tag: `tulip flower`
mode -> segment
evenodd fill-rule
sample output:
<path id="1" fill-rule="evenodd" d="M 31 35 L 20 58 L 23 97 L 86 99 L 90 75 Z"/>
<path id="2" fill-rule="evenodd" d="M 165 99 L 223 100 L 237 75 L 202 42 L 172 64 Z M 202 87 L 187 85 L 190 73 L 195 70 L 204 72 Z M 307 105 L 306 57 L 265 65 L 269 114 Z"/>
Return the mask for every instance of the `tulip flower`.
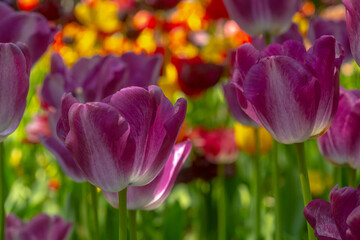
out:
<path id="1" fill-rule="evenodd" d="M 158 175 L 165 165 L 171 152 L 185 117 L 186 109 L 186 99 L 179 99 L 174 107 L 157 86 L 151 86 L 147 89 L 135 87 L 124 88 L 100 102 L 80 103 L 69 93 L 62 98 L 61 119 L 57 126 L 57 134 L 71 154 L 86 180 L 105 191 L 118 192 L 130 186 L 143 186 L 149 183 Z"/>
<path id="2" fill-rule="evenodd" d="M 22 44 L 4 43 L 0 43 L 0 105 L 1 103 L 0 112 L 0 142 L 4 141 L 6 137 L 16 130 L 22 118 L 26 106 L 26 102 L 29 86 L 29 78 L 31 63 L 29 54 L 27 48 Z"/>
<path id="3" fill-rule="evenodd" d="M 346 11 L 347 21 L 346 19 L 347 28 L 350 44 L 352 54 L 354 58 L 358 65 L 360 65 L 360 1 L 358 0 L 343 0 L 343 2 L 346 8 L 347 12 Z"/>
<path id="4" fill-rule="evenodd" d="M 230 129 L 220 128 L 221 129 L 210 130 L 200 129 L 196 129 L 191 132 L 190 138 L 195 146 L 203 151 L 206 159 L 212 163 L 219 164 L 229 164 L 234 162 L 237 158 L 238 152 L 235 140 L 234 130 Z"/>
<path id="5" fill-rule="evenodd" d="M 209 88 L 214 86 L 219 82 L 224 70 L 223 66 L 210 63 L 204 63 L 200 58 L 184 59 L 178 59 L 174 58 L 172 60 L 178 72 L 178 79 L 179 85 L 182 91 L 186 94 L 190 96 L 194 96 L 198 95 L 202 92 Z"/>
<path id="6" fill-rule="evenodd" d="M 5 228 L 5 240 L 25 240 L 29 239 L 34 240 L 64 240 L 68 239 L 71 231 L 72 225 L 70 222 L 66 222 L 58 216 L 51 217 L 47 215 L 43 214 L 39 214 L 29 221 L 30 222 L 25 223 L 13 214 L 11 214 L 6 217 Z"/>
<path id="7" fill-rule="evenodd" d="M 188 141 L 175 145 L 164 167 L 154 180 L 153 180 L 148 184 L 144 186 L 134 187 L 128 187 L 127 192 L 127 208 L 134 210 L 151 210 L 156 208 L 162 204 L 169 194 L 175 182 L 177 176 L 183 164 L 187 158 L 191 150 L 191 143 Z M 114 208 L 118 208 L 119 204 L 118 199 L 118 193 L 107 192 L 103 192 L 106 199 Z"/>
<path id="8" fill-rule="evenodd" d="M 342 46 L 344 50 L 345 58 L 346 61 L 353 59 L 350 48 L 350 44 L 348 34 L 346 30 L 346 24 L 345 20 L 341 20 L 337 21 L 329 20 L 318 18 L 313 18 L 310 22 L 309 26 L 308 35 L 309 38 L 312 44 L 314 44 L 316 40 L 320 37 L 324 35 L 332 35 L 335 37 L 336 41 L 340 43 Z"/>
<path id="9" fill-rule="evenodd" d="M 253 36 L 264 34 L 278 35 L 288 30 L 291 24 L 292 18 L 295 13 L 300 7 L 300 0 L 250 0 L 224 0 L 225 5 L 231 18 L 236 21 L 239 26 L 247 33 Z"/>
<path id="10" fill-rule="evenodd" d="M 360 168 L 360 137 L 358 133 L 360 129 L 360 90 L 349 90 L 341 89 L 338 109 L 334 120 L 328 131 L 318 139 L 318 144 L 321 154 L 327 159 L 333 163 L 339 165 L 347 165 L 356 169 Z"/>
<path id="11" fill-rule="evenodd" d="M 316 41 L 312 48 L 306 53 L 305 47 L 298 41 L 287 41 L 282 44 L 271 44 L 260 52 L 249 44 L 244 44 L 237 50 L 236 61 L 236 68 L 234 72 L 232 81 L 225 86 L 232 94 L 233 107 L 238 114 L 242 110 L 256 122 L 267 130 L 278 141 L 286 144 L 303 142 L 310 138 L 322 135 L 329 127 L 335 115 L 339 97 L 339 70 L 343 56 L 334 38 L 330 36 L 323 36 Z"/>
<path id="12" fill-rule="evenodd" d="M 5 3 L 0 3 L 0 42 L 4 43 L 9 42 L 18 43 L 16 42 L 21 42 L 27 45 L 29 49 L 32 65 L 36 62 L 47 49 L 48 45 L 53 41 L 53 37 L 55 33 L 55 28 L 51 28 L 48 24 L 46 19 L 41 15 L 36 13 L 26 12 L 18 12 L 14 10 Z"/>
<path id="13" fill-rule="evenodd" d="M 320 199 L 313 200 L 304 208 L 304 215 L 309 223 L 315 231 L 315 236 L 321 240 L 351 240 L 360 239 L 360 233 L 359 229 L 360 223 L 360 189 L 355 189 L 351 187 L 345 187 L 340 189 L 336 186 L 331 190 L 330 197 L 330 202 Z"/>
<path id="14" fill-rule="evenodd" d="M 69 177 L 75 181 L 84 181 L 83 174 L 76 164 L 70 153 L 60 139 L 58 139 L 56 132 L 56 125 L 60 117 L 60 112 L 61 98 L 63 94 L 71 92 L 80 102 L 86 102 L 99 101 L 108 96 L 125 87 L 133 86 L 146 87 L 157 82 L 159 76 L 162 61 L 160 55 L 146 57 L 144 54 L 138 55 L 129 52 L 124 54 L 119 58 L 111 55 L 105 57 L 95 56 L 89 59 L 83 57 L 68 70 L 59 54 L 53 54 L 51 62 L 51 71 L 45 78 L 41 93 L 42 100 L 52 112 L 49 115 L 49 121 L 52 137 L 42 136 L 40 139 L 42 143 L 49 151 L 53 153 L 62 169 Z"/>

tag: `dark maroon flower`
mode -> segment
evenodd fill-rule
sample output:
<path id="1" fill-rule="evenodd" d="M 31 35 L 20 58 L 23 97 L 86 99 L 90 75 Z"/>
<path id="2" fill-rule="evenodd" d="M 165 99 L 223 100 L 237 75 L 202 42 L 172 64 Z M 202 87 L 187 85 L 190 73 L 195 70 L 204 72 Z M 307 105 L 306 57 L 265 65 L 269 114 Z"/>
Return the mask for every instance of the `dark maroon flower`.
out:
<path id="1" fill-rule="evenodd" d="M 305 217 L 315 231 L 315 236 L 321 240 L 356 240 L 360 239 L 360 189 L 355 189 L 351 187 L 346 187 L 339 189 L 335 185 L 330 194 L 330 202 L 320 199 L 313 200 L 305 207 L 304 212 Z"/>
<path id="2" fill-rule="evenodd" d="M 146 4 L 150 6 L 155 9 L 167 10 L 168 9 L 174 8 L 180 1 L 181 0 L 144 0 Z"/>
<path id="3" fill-rule="evenodd" d="M 182 59 L 174 58 L 172 61 L 176 67 L 178 72 L 178 79 L 179 85 L 182 91 L 186 94 L 190 96 L 194 96 L 198 95 L 205 90 L 216 85 L 219 81 L 222 75 L 224 70 L 223 66 L 210 63 L 205 63 L 199 58 L 186 59 Z"/>

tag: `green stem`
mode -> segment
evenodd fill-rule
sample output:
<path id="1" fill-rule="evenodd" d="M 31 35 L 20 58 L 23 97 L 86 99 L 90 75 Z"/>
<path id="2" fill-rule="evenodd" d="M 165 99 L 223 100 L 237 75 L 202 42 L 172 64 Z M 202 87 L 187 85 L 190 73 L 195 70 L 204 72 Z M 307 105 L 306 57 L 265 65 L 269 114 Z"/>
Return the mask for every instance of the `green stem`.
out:
<path id="1" fill-rule="evenodd" d="M 219 164 L 218 167 L 218 179 L 219 183 L 218 185 L 219 189 L 218 210 L 218 240 L 226 240 L 226 201 L 225 180 L 225 165 L 223 164 Z"/>
<path id="2" fill-rule="evenodd" d="M 280 240 L 282 239 L 281 220 L 281 209 L 279 185 L 279 177 L 278 154 L 278 144 L 275 140 L 274 144 L 273 157 L 272 165 L 273 181 L 273 186 L 275 202 L 275 215 L 276 219 L 275 226 L 275 240 Z"/>
<path id="3" fill-rule="evenodd" d="M 136 223 L 137 211 L 135 210 L 129 210 L 129 217 L 130 233 L 130 240 L 136 240 L 137 238 Z"/>
<path id="4" fill-rule="evenodd" d="M 6 191 L 5 165 L 4 146 L 3 142 L 1 142 L 0 145 L 0 240 L 4 240 L 5 238 L 5 209 Z"/>
<path id="5" fill-rule="evenodd" d="M 265 33 L 264 36 L 266 44 L 266 45 L 270 45 L 271 43 L 271 34 L 269 33 Z"/>
<path id="6" fill-rule="evenodd" d="M 127 240 L 127 188 L 124 189 L 118 193 L 119 195 L 119 240 Z"/>
<path id="7" fill-rule="evenodd" d="M 100 239 L 99 221 L 98 212 L 98 205 L 97 192 L 97 188 L 91 184 L 89 184 L 90 191 L 91 197 L 91 201 L 93 213 L 94 219 L 93 225 L 90 226 L 93 226 L 94 224 L 95 238 L 96 239 Z"/>
<path id="8" fill-rule="evenodd" d="M 306 163 L 304 147 L 304 143 L 296 143 L 295 145 L 298 162 L 300 177 L 301 186 L 303 195 L 304 205 L 305 206 L 312 200 L 312 196 L 311 194 L 309 181 L 307 168 Z M 307 223 L 308 235 L 308 239 L 311 240 L 315 240 L 314 230 L 312 228 L 309 223 Z"/>
<path id="9" fill-rule="evenodd" d="M 351 188 L 352 187 L 356 188 L 356 169 L 354 169 L 350 167 L 348 169 L 348 184 Z"/>
<path id="10" fill-rule="evenodd" d="M 254 192 L 255 200 L 255 217 L 254 221 L 255 227 L 255 237 L 256 239 L 260 239 L 261 235 L 261 198 L 262 200 L 260 183 L 261 181 L 261 177 L 260 156 L 260 150 L 259 135 L 258 128 L 255 128 L 255 147 L 254 162 L 254 166 L 255 186 Z"/>

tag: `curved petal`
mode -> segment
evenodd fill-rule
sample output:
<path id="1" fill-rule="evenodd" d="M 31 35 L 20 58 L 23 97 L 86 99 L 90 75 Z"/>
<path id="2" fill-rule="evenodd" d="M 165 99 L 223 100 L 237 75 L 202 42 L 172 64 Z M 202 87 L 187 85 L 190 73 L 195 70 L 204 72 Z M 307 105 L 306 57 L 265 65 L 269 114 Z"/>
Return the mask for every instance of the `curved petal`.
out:
<path id="1" fill-rule="evenodd" d="M 304 213 L 305 217 L 309 223 L 315 231 L 315 236 L 322 240 L 342 240 L 336 225 L 331 211 L 331 207 L 330 203 L 321 199 L 317 199 L 310 202 L 304 209 Z"/>
<path id="2" fill-rule="evenodd" d="M 156 208 L 161 205 L 163 201 L 167 198 L 173 186 L 177 176 L 183 164 L 187 158 L 191 150 L 191 143 L 188 141 L 175 145 L 164 167 L 154 180 L 148 184 L 144 186 L 138 187 L 129 187 L 127 194 L 127 209 L 141 209 L 150 210 Z M 107 200 L 113 207 L 118 208 L 118 194 L 116 193 L 104 192 L 104 195 Z"/>
<path id="3" fill-rule="evenodd" d="M 240 103 L 247 100 L 240 98 L 242 95 L 241 93 L 239 97 L 238 93 L 236 93 L 241 91 L 237 85 L 233 83 L 229 83 L 223 85 L 224 94 L 226 99 L 231 113 L 237 121 L 244 125 L 249 126 L 253 126 L 257 127 L 258 123 L 256 122 L 250 117 L 246 114 L 242 107 L 243 104 L 244 106 L 244 103 Z"/>
<path id="4" fill-rule="evenodd" d="M 339 189 L 337 185 L 331 190 L 330 197 L 330 202 L 333 215 L 336 224 L 342 239 L 346 239 L 346 231 L 348 227 L 346 223 L 347 218 L 354 209 L 360 205 L 359 198 L 360 200 L 360 191 L 351 187 L 346 187 Z"/>
<path id="5" fill-rule="evenodd" d="M 253 65 L 257 63 L 259 60 L 260 56 L 260 52 L 252 45 L 248 43 L 242 45 L 237 49 L 235 58 L 236 68 L 238 71 L 238 76 L 234 77 L 233 79 L 242 89 L 243 85 L 243 82 L 247 73 Z"/>
<path id="6" fill-rule="evenodd" d="M 339 69 L 335 66 L 336 56 L 336 42 L 333 36 L 321 36 L 315 43 L 311 49 L 309 49 L 306 59 L 306 63 L 305 67 L 316 77 L 319 82 L 321 89 L 320 101 L 315 124 L 312 136 L 322 135 L 329 127 L 332 121 L 335 116 L 338 104 L 339 94 Z M 343 55 L 338 57 L 342 59 Z"/>
<path id="7" fill-rule="evenodd" d="M 81 182 L 85 181 L 83 174 L 77 165 L 70 152 L 69 151 L 62 142 L 55 138 L 51 137 L 43 136 L 44 135 L 40 136 L 40 140 L 43 146 L 53 154 L 64 173 L 73 180 L 77 182 Z"/>
<path id="8" fill-rule="evenodd" d="M 78 96 L 85 102 L 100 101 L 104 98 L 114 93 L 122 88 L 124 81 L 128 75 L 126 71 L 126 65 L 120 58 L 110 55 L 108 55 L 100 60 L 94 67 L 87 72 L 87 76 L 83 81 L 81 85 L 83 90 L 82 92 L 82 96 Z M 93 62 L 97 62 L 96 58 Z"/>
<path id="9" fill-rule="evenodd" d="M 347 29 L 349 37 L 350 45 L 352 54 L 354 58 L 358 65 L 360 65 L 360 7 L 359 0 L 343 0 L 343 2 L 345 6 L 347 11 L 346 16 L 347 14 Z"/>
<path id="10" fill-rule="evenodd" d="M 22 50 L 17 45 L 10 43 L 3 44 L 0 44 L 0 121 L 0 142 L 4 140 L 9 135 L 17 128 L 22 118 L 25 109 L 27 96 L 29 87 L 29 66 L 31 65 L 28 58 L 24 54 Z"/>
<path id="11" fill-rule="evenodd" d="M 360 91 L 358 90 L 346 91 L 348 90 L 342 90 L 340 95 L 339 106 L 334 120 L 328 131 L 318 139 L 318 143 L 320 151 L 324 157 L 339 165 L 348 164 L 354 168 L 359 168 L 360 166 L 359 158 L 360 154 L 359 148 L 360 144 L 360 139 L 358 133 L 360 130 Z"/>
<path id="12" fill-rule="evenodd" d="M 106 191 L 118 192 L 128 186 L 129 180 L 129 176 L 131 176 L 133 163 L 129 161 L 122 156 L 127 143 L 127 140 L 130 132 L 129 125 L 116 109 L 104 103 L 90 103 L 84 104 L 74 103 L 69 111 L 69 124 L 70 130 L 65 140 L 65 144 L 71 153 L 78 166 L 82 171 L 85 178 L 94 185 Z"/>
<path id="13" fill-rule="evenodd" d="M 57 109 L 60 108 L 62 95 L 65 93 L 65 87 L 67 80 L 67 69 L 60 55 L 58 54 L 53 54 L 51 58 L 51 66 L 50 73 L 47 74 L 44 80 L 43 85 L 41 91 L 41 96 L 44 101 Z"/>
<path id="14" fill-rule="evenodd" d="M 250 1 L 246 0 L 224 0 L 225 5 L 231 18 L 237 22 L 240 28 L 251 35 L 256 36 L 268 32 L 272 35 L 278 35 L 286 31 L 290 27 L 292 18 L 295 13 L 299 8 L 300 4 L 300 0 L 254 0 Z"/>
<path id="15" fill-rule="evenodd" d="M 360 206 L 358 206 L 352 211 L 346 220 L 346 224 L 350 227 L 349 228 L 346 233 L 349 238 L 349 239 L 356 240 L 360 240 L 360 227 L 359 229 L 360 223 Z"/>
<path id="16" fill-rule="evenodd" d="M 157 55 L 147 56 L 144 54 L 137 54 L 130 52 L 122 54 L 121 59 L 127 64 L 127 68 L 129 72 L 129 75 L 127 79 L 124 83 L 123 87 L 136 86 L 146 88 L 151 85 L 156 85 L 160 76 L 160 72 L 162 65 L 162 56 L 158 54 Z"/>
<path id="17" fill-rule="evenodd" d="M 33 65 L 47 49 L 48 45 L 52 42 L 55 30 L 49 26 L 46 19 L 42 15 L 35 13 L 15 12 L 8 15 L 0 20 L 0 42 L 11 42 L 15 43 L 18 42 L 22 42 L 26 44 L 29 48 L 31 55 L 31 60 Z"/>
<path id="18" fill-rule="evenodd" d="M 319 87 L 317 82 L 311 78 L 310 73 L 303 68 L 301 64 L 289 57 L 283 56 L 276 56 L 263 59 L 262 61 L 251 68 L 246 77 L 244 84 L 244 96 L 252 104 L 256 114 L 263 127 L 267 129 L 273 136 L 278 141 L 286 144 L 305 141 L 310 137 L 313 128 L 319 101 Z"/>

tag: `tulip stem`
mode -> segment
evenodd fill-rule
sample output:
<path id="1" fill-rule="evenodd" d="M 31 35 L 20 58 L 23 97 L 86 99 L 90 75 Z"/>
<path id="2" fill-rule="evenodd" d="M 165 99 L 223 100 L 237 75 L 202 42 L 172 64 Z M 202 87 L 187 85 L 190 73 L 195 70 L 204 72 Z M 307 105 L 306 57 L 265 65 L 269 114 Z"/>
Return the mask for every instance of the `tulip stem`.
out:
<path id="1" fill-rule="evenodd" d="M 348 183 L 349 187 L 352 187 L 356 188 L 356 169 L 354 169 L 350 167 L 348 169 Z"/>
<path id="2" fill-rule="evenodd" d="M 255 144 L 254 165 L 255 185 L 255 217 L 254 221 L 255 227 L 255 237 L 256 239 L 260 239 L 261 233 L 261 227 L 260 229 L 261 223 L 261 190 L 260 186 L 261 178 L 261 172 L 260 161 L 259 157 L 260 157 L 259 133 L 258 128 L 255 128 Z"/>
<path id="3" fill-rule="evenodd" d="M 119 195 L 119 240 L 127 240 L 127 188 L 124 189 L 118 193 Z"/>
<path id="4" fill-rule="evenodd" d="M 274 144 L 273 157 L 272 165 L 273 181 L 273 186 L 275 202 L 275 214 L 276 220 L 275 225 L 276 223 L 275 230 L 275 240 L 280 240 L 282 239 L 281 220 L 281 209 L 279 185 L 279 176 L 278 155 L 278 144 L 275 140 Z"/>
<path id="5" fill-rule="evenodd" d="M 6 184 L 5 179 L 6 181 L 5 174 L 5 162 L 4 145 L 2 141 L 0 144 L 0 240 L 4 240 L 5 238 L 5 202 L 6 198 L 5 193 L 6 195 L 6 188 L 5 190 Z"/>
<path id="6" fill-rule="evenodd" d="M 223 164 L 219 164 L 218 167 L 218 180 L 219 184 L 218 185 L 219 189 L 218 194 L 219 199 L 218 200 L 218 240 L 226 240 L 226 201 L 225 180 L 225 165 Z"/>
<path id="7" fill-rule="evenodd" d="M 307 168 L 306 163 L 304 147 L 304 143 L 295 143 L 296 152 L 298 161 L 298 163 L 300 178 L 301 186 L 303 195 L 304 207 L 312 200 L 312 196 L 311 194 L 309 181 Z M 307 223 L 308 235 L 308 239 L 311 240 L 315 240 L 314 230 L 312 228 L 309 223 Z"/>
<path id="8" fill-rule="evenodd" d="M 129 224 L 130 230 L 129 234 L 130 236 L 130 240 L 136 240 L 137 238 L 136 223 L 137 211 L 135 210 L 129 210 Z"/>
<path id="9" fill-rule="evenodd" d="M 97 192 L 97 188 L 91 184 L 89 184 L 91 196 L 91 201 L 94 217 L 94 223 L 95 239 L 100 239 L 99 222 L 98 213 L 98 209 Z"/>

